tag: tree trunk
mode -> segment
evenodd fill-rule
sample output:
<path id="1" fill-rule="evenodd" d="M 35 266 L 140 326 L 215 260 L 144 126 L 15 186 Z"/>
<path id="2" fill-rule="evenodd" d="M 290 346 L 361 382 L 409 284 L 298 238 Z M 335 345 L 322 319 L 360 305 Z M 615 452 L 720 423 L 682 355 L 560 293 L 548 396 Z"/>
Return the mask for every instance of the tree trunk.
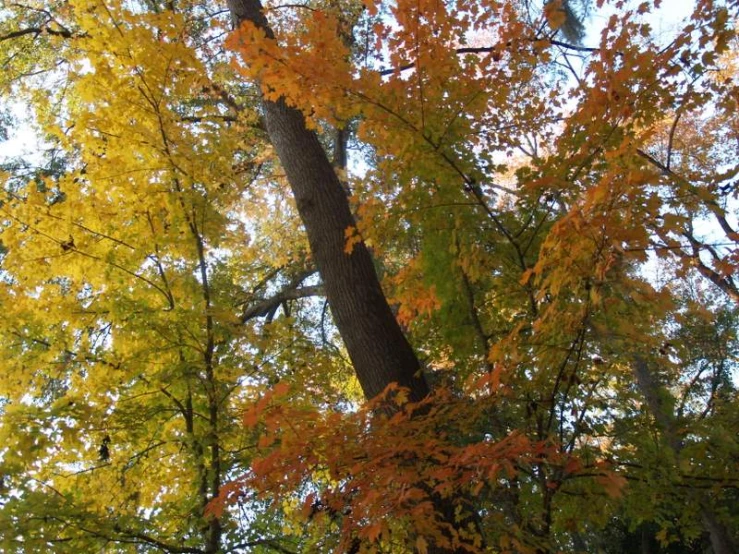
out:
<path id="1" fill-rule="evenodd" d="M 369 252 L 363 242 L 356 244 L 350 254 L 345 252 L 346 230 L 355 225 L 344 189 L 315 133 L 307 129 L 303 115 L 280 99 L 276 102 L 264 100 L 265 123 L 270 139 L 284 168 L 306 230 L 315 264 L 321 274 L 331 310 L 365 395 L 368 399 L 380 394 L 391 382 L 410 389 L 410 399 L 417 401 L 426 396 L 429 390 L 414 352 L 395 319 L 382 290 Z M 274 36 L 263 13 L 260 0 L 229 0 L 228 4 L 236 26 L 248 20 L 265 32 L 268 38 Z"/>
<path id="2" fill-rule="evenodd" d="M 677 422 L 675 418 L 673 407 L 669 404 L 669 393 L 658 381 L 652 369 L 642 356 L 636 355 L 632 364 L 632 369 L 638 388 L 645 398 L 649 410 L 663 433 L 666 445 L 673 451 L 678 461 L 684 444 L 679 436 Z M 734 554 L 739 551 L 726 527 L 717 519 L 709 498 L 705 492 L 699 490 L 694 493 L 700 505 L 700 513 L 704 529 L 708 532 L 713 550 L 715 554 Z"/>
<path id="3" fill-rule="evenodd" d="M 363 242 L 356 244 L 350 253 L 346 253 L 346 230 L 355 225 L 345 190 L 315 133 L 307 129 L 303 115 L 280 98 L 277 102 L 264 100 L 264 121 L 270 139 L 284 168 L 306 231 L 315 264 L 321 275 L 331 310 L 366 398 L 371 400 L 393 382 L 410 390 L 410 401 L 419 401 L 428 395 L 430 391 L 415 354 L 392 313 L 378 279 L 370 253 Z M 227 0 L 235 25 L 248 21 L 264 31 L 267 38 L 275 38 L 258 0 Z M 440 516 L 453 529 L 468 529 L 471 524 L 479 529 L 475 514 L 458 517 L 456 503 L 431 493 L 431 498 Z M 432 543 L 428 546 L 428 554 L 460 554 L 470 552 L 467 548 L 442 548 Z"/>

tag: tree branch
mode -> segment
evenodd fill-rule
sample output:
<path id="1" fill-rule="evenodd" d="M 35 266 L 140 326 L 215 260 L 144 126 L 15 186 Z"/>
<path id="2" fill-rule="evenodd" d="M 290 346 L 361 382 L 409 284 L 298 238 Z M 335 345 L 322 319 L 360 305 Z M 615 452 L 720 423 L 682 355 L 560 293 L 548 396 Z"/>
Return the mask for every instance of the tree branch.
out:
<path id="1" fill-rule="evenodd" d="M 323 296 L 325 293 L 322 285 L 311 286 L 296 288 L 287 288 L 273 296 L 258 303 L 244 310 L 240 320 L 244 323 L 254 318 L 266 316 L 284 302 L 288 300 L 293 300 L 313 296 Z"/>
<path id="2" fill-rule="evenodd" d="M 30 27 L 28 28 L 12 31 L 4 35 L 0 36 L 0 42 L 17 38 L 30 34 L 36 37 L 42 34 L 57 36 L 60 36 L 64 38 L 71 38 L 75 35 L 70 31 L 65 29 L 57 30 L 46 27 Z M 85 35 L 77 35 L 81 37 Z"/>
<path id="3" fill-rule="evenodd" d="M 294 554 L 294 552 L 282 546 L 274 539 L 257 539 L 257 540 L 246 542 L 236 544 L 226 550 L 226 552 L 235 552 L 241 549 L 264 545 L 265 546 L 273 549 L 284 554 Z"/>
<path id="4" fill-rule="evenodd" d="M 547 38 L 529 38 L 525 40 L 532 42 L 542 40 L 548 42 L 552 45 L 558 46 L 565 49 L 581 52 L 591 53 L 598 52 L 598 48 L 585 47 L 574 45 L 558 40 Z M 497 50 L 500 50 L 500 46 L 487 46 L 485 47 L 464 47 L 455 49 L 454 52 L 459 55 L 468 54 L 474 54 L 491 53 Z M 380 70 L 379 74 L 383 76 L 391 75 L 395 73 L 406 71 L 415 67 L 415 62 L 410 62 L 397 68 L 389 68 Z"/>

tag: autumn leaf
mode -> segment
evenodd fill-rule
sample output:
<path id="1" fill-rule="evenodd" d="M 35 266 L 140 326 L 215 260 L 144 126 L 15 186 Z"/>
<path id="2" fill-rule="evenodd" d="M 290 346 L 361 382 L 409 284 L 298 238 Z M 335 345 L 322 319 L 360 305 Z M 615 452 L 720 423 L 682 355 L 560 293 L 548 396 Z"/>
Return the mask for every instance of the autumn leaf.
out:
<path id="1" fill-rule="evenodd" d="M 737 60 L 736 21 L 726 4 L 701 0 L 678 15 L 677 3 L 608 1 L 494 2 L 489 5 L 395 1 L 266 4 L 247 0 L 209 11 L 200 2 L 73 1 L 6 4 L 0 12 L 0 181 L 0 319 L 0 445 L 0 552 L 128 552 L 133 548 L 174 552 L 235 551 L 249 547 L 294 552 L 479 552 L 483 547 L 520 552 L 565 552 L 578 542 L 626 551 L 639 541 L 670 542 L 678 550 L 706 550 L 732 538 L 739 519 L 731 485 L 739 476 L 728 460 L 735 459 L 739 238 L 736 227 Z M 657 26 L 663 15 L 680 22 Z"/>
<path id="2" fill-rule="evenodd" d="M 547 2 L 544 6 L 544 15 L 551 29 L 556 30 L 560 28 L 566 21 L 566 13 L 562 5 L 562 0 L 554 0 Z"/>
<path id="3" fill-rule="evenodd" d="M 351 254 L 353 251 L 356 244 L 362 242 L 362 238 L 355 226 L 349 226 L 344 232 L 345 241 L 344 252 L 347 254 Z"/>
<path id="4" fill-rule="evenodd" d="M 623 497 L 624 489 L 628 481 L 622 476 L 614 472 L 609 472 L 609 473 L 599 476 L 597 480 L 599 484 L 603 487 L 608 495 L 615 498 Z"/>

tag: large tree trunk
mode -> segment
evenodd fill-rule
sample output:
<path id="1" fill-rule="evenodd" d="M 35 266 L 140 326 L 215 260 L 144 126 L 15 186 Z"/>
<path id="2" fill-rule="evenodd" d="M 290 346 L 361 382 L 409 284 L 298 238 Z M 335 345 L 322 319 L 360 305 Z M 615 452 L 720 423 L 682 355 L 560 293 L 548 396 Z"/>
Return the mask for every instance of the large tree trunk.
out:
<path id="1" fill-rule="evenodd" d="M 346 253 L 346 230 L 355 225 L 345 190 L 315 133 L 307 129 L 304 116 L 281 99 L 276 102 L 264 100 L 264 118 L 267 132 L 284 168 L 307 233 L 313 258 L 322 278 L 331 310 L 365 395 L 370 400 L 394 382 L 410 390 L 409 399 L 416 402 L 428 395 L 429 389 L 416 356 L 392 313 L 379 282 L 370 253 L 362 241 L 355 245 L 350 254 Z M 260 0 L 227 0 L 236 26 L 247 20 L 262 29 L 268 38 L 275 38 L 263 13 Z M 453 529 L 469 529 L 470 525 L 477 527 L 476 514 L 458 515 L 456 503 L 433 494 L 431 498 L 441 518 Z M 466 554 L 470 551 L 463 547 L 448 549 L 439 547 L 431 542 L 427 554 Z"/>
<path id="2" fill-rule="evenodd" d="M 420 371 L 420 365 L 411 347 L 396 321 L 382 290 L 369 252 L 363 243 L 356 244 L 349 255 L 345 250 L 347 229 L 355 225 L 344 189 L 315 134 L 307 130 L 302 114 L 281 101 L 265 103 L 265 121 L 269 135 L 288 177 L 300 214 L 306 229 L 313 257 L 322 277 L 331 310 L 366 397 L 373 398 L 393 382 L 410 389 L 412 400 L 419 400 L 428 394 L 428 388 Z"/>
<path id="3" fill-rule="evenodd" d="M 414 352 L 395 319 L 382 290 L 369 251 L 363 243 L 356 244 L 350 255 L 345 252 L 346 230 L 355 225 L 344 189 L 315 133 L 307 129 L 303 115 L 280 99 L 276 102 L 264 100 L 266 129 L 284 168 L 306 230 L 315 263 L 322 277 L 331 310 L 366 397 L 373 398 L 392 383 L 409 388 L 411 400 L 421 400 L 429 391 Z M 264 31 L 269 38 L 274 36 L 266 20 L 259 0 L 227 0 L 236 26 L 248 20 Z"/>

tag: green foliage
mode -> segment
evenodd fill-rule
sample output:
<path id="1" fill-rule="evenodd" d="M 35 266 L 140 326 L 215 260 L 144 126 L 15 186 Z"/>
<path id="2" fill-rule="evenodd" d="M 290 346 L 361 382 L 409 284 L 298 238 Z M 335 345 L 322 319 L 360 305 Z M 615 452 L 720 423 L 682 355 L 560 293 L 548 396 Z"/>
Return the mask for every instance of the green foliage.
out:
<path id="1" fill-rule="evenodd" d="M 0 114 L 0 140 L 21 124 L 39 135 L 38 153 L 1 162 L 0 219 L 0 358 L 0 549 L 4 552 L 511 552 L 704 552 L 720 528 L 736 542 L 739 408 L 737 397 L 739 232 L 737 225 L 738 65 L 733 2 L 697 1 L 692 16 L 667 39 L 655 36 L 647 17 L 660 2 L 606 2 L 613 13 L 592 48 L 579 44 L 592 2 L 324 2 L 266 6 L 275 39 L 247 23 L 233 31 L 229 14 L 199 0 L 130 2 L 77 0 L 9 5 L 0 11 L 0 92 L 26 110 L 27 123 Z M 338 169 L 358 224 L 345 230 L 347 257 L 361 240 L 371 249 L 388 298 L 434 389 L 420 404 L 408 403 L 407 392 L 390 383 L 384 396 L 364 402 L 326 300 L 282 167 L 264 125 L 260 100 L 281 98 L 300 110 L 333 155 L 347 134 L 351 163 Z"/>

